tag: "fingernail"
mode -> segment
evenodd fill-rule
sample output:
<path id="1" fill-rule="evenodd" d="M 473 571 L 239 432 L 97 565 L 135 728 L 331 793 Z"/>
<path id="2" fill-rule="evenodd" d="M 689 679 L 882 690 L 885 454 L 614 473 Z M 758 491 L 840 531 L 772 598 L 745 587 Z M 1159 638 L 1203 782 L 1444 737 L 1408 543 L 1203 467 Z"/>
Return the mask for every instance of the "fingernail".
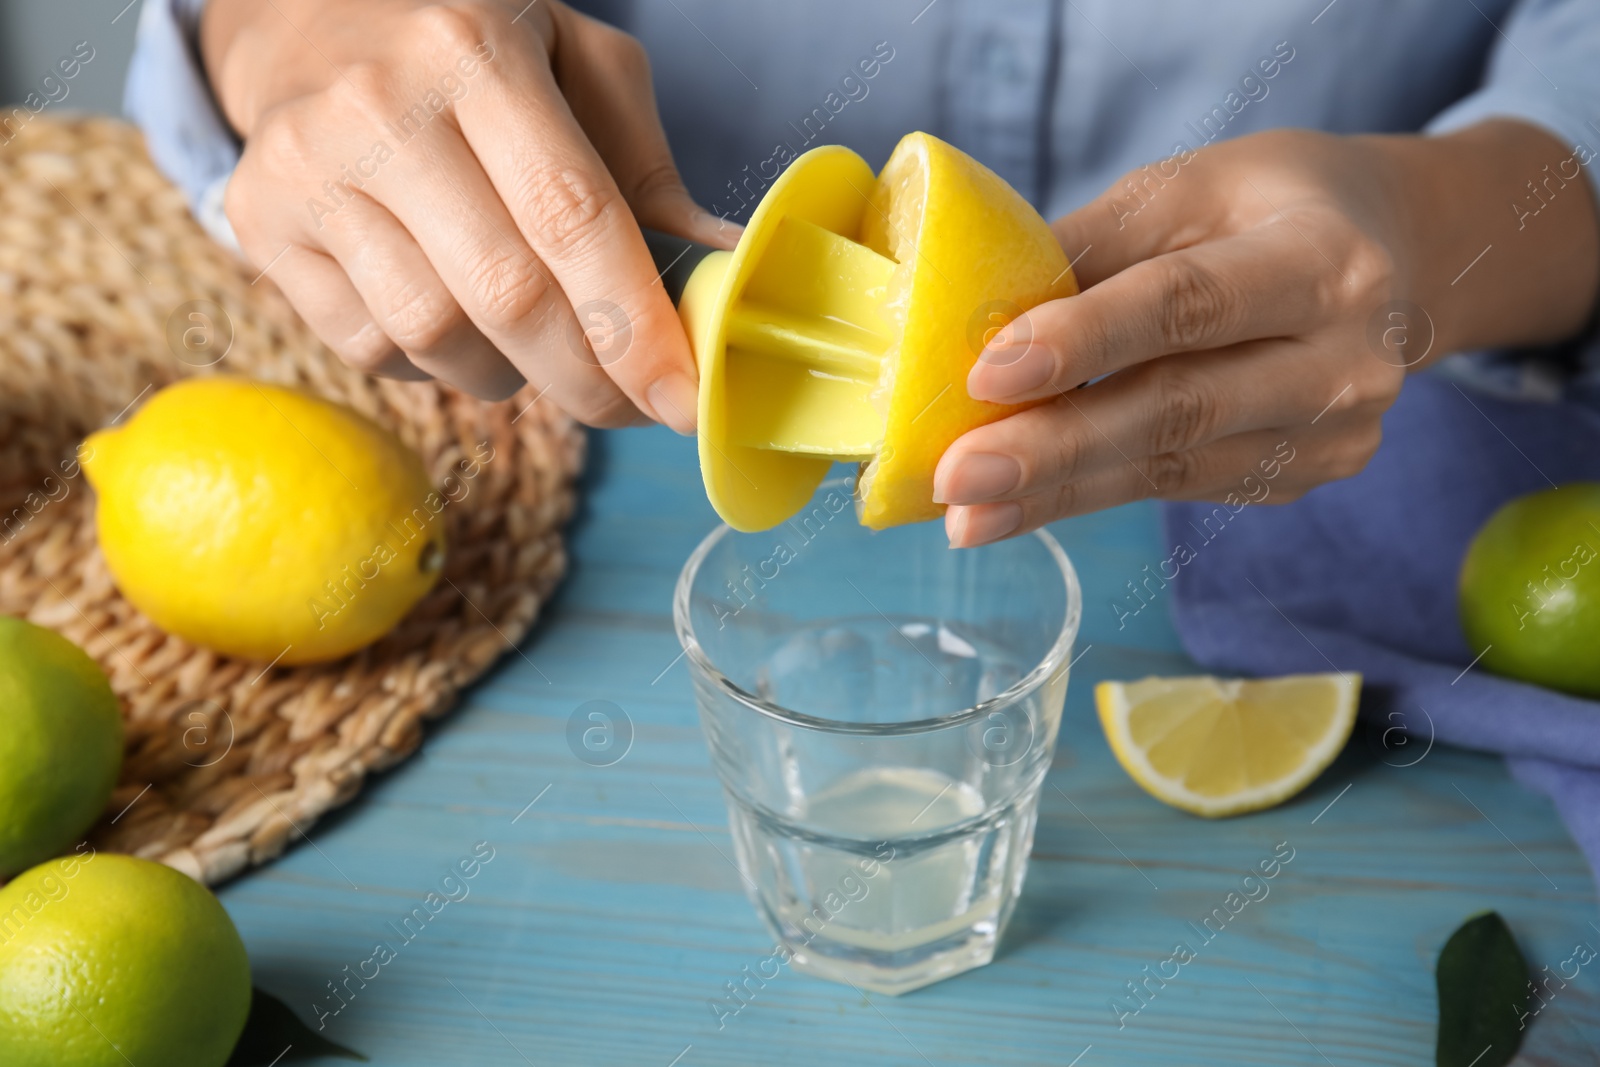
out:
<path id="1" fill-rule="evenodd" d="M 1022 478 L 1020 464 L 1012 457 L 999 454 L 977 452 L 961 456 L 946 469 L 942 466 L 936 472 L 933 501 L 944 504 L 975 504 L 997 499 L 1014 490 Z"/>
<path id="2" fill-rule="evenodd" d="M 1021 524 L 1023 516 L 1021 506 L 1013 501 L 995 504 L 950 507 L 946 515 L 947 537 L 952 548 L 975 547 L 997 540 L 1015 531 Z"/>
<path id="3" fill-rule="evenodd" d="M 698 392 L 695 383 L 684 374 L 672 373 L 654 383 L 647 391 L 647 400 L 657 419 L 681 435 L 689 436 L 694 434 Z"/>
<path id="4" fill-rule="evenodd" d="M 977 400 L 996 401 L 1019 399 L 1049 382 L 1053 372 L 1053 355 L 1045 345 L 1029 342 L 1020 351 L 1007 347 L 986 349 L 969 373 L 967 388 L 970 397 Z"/>

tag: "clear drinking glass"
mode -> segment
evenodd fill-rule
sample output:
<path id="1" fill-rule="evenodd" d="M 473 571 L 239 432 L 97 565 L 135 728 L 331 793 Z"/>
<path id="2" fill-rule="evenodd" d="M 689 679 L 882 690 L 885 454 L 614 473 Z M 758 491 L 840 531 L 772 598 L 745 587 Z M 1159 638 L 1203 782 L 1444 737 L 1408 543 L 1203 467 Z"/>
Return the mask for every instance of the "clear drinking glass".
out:
<path id="1" fill-rule="evenodd" d="M 855 521 L 851 479 L 826 482 L 803 512 L 775 530 L 746 535 L 720 525 L 697 547 L 682 571 L 674 596 L 674 620 L 689 663 L 704 731 L 726 795 L 737 861 L 752 899 L 787 962 L 805 972 L 885 993 L 901 993 L 990 962 L 1020 890 L 1030 854 L 1041 785 L 1055 745 L 1081 606 L 1077 576 L 1057 541 L 1044 531 L 978 549 L 950 550 L 939 522 L 872 532 Z"/>

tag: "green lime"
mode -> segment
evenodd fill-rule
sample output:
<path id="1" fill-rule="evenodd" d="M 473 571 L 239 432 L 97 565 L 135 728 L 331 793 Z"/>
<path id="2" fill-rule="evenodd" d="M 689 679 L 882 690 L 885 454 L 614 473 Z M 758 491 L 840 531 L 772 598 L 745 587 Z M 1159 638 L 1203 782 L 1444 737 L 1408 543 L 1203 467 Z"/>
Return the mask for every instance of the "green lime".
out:
<path id="1" fill-rule="evenodd" d="M 0 881 L 55 855 L 79 842 L 107 805 L 119 772 L 123 748 L 122 723 L 118 702 L 99 666 L 75 644 L 56 633 L 14 617 L 0 616 Z"/>
<path id="2" fill-rule="evenodd" d="M 1587 697 L 1600 697 L 1600 483 L 1575 483 L 1517 498 L 1496 511 L 1472 540 L 1460 572 L 1460 620 L 1473 654 L 1482 653 L 1481 665 L 1494 673 Z"/>
<path id="3" fill-rule="evenodd" d="M 94 851 L 85 844 L 78 852 L 31 869 L 0 890 L 0 1064 L 17 1067 L 222 1067 L 245 1025 L 251 999 L 249 963 L 244 946 L 228 914 L 210 891 L 180 872 L 152 861 Z"/>

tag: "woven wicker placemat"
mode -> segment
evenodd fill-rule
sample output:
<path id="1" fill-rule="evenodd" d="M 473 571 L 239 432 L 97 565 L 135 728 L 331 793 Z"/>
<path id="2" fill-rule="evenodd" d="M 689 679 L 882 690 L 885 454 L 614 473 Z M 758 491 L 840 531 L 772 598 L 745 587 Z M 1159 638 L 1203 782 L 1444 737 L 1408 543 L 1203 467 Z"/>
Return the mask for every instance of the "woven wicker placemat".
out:
<path id="1" fill-rule="evenodd" d="M 0 149 L 0 613 L 19 615 L 65 634 L 103 666 L 123 704 L 128 737 L 121 781 L 91 840 L 100 848 L 157 859 L 212 885 L 274 857 L 328 810 L 353 798 L 369 772 L 393 765 L 419 747 L 423 721 L 447 711 L 457 693 L 526 633 L 566 566 L 560 531 L 573 506 L 573 480 L 582 463 L 583 434 L 566 418 L 527 389 L 505 404 L 485 404 L 440 385 L 371 379 L 347 368 L 319 343 L 272 286 L 211 241 L 190 217 L 181 195 L 151 165 L 137 131 L 113 120 L 40 118 Z M 450 549 L 443 579 L 388 637 L 353 657 L 327 665 L 286 668 L 229 659 L 162 633 L 117 593 L 95 541 L 92 492 L 73 460 L 77 443 L 180 376 L 221 372 L 299 386 L 350 405 L 392 429 L 421 455 L 436 484 L 457 475 L 445 510 Z M 196 301 L 212 332 L 183 339 Z M 209 364 L 231 332 L 225 357 Z"/>

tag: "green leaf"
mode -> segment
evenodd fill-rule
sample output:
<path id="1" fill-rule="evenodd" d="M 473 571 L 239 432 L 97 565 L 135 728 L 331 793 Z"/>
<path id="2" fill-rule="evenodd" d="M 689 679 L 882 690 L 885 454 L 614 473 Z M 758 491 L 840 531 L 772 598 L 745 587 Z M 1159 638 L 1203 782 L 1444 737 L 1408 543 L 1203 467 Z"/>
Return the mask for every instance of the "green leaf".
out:
<path id="1" fill-rule="evenodd" d="M 368 1057 L 331 1041 L 306 1026 L 284 1002 L 258 988 L 253 990 L 251 1010 L 243 1032 L 228 1062 L 227 1067 L 266 1067 L 276 1062 L 284 1062 L 321 1056 L 334 1056 L 367 1062 Z"/>
<path id="2" fill-rule="evenodd" d="M 1468 919 L 1444 944 L 1436 968 L 1439 1014 L 1436 1067 L 1503 1067 L 1514 1057 L 1521 1043 L 1529 998 L 1529 974 L 1527 965 L 1505 921 L 1491 910 Z"/>

